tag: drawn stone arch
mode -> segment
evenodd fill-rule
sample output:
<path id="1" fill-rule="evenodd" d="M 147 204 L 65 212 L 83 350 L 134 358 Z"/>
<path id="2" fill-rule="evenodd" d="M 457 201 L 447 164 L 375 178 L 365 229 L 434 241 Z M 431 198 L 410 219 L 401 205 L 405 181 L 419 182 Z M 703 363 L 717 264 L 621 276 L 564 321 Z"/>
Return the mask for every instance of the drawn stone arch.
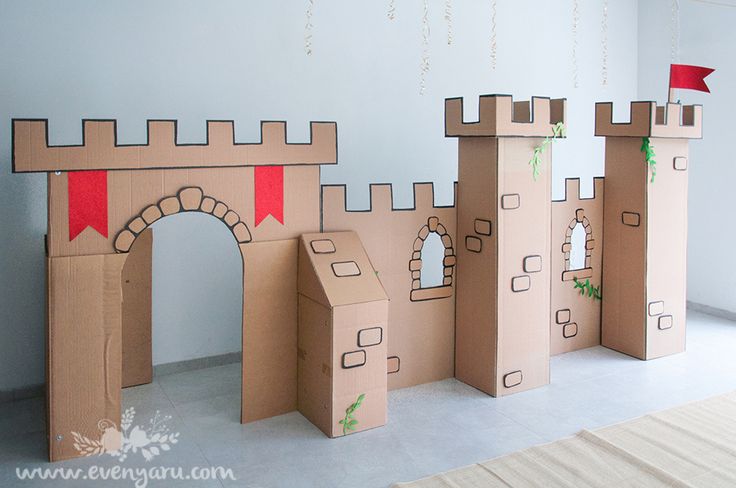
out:
<path id="1" fill-rule="evenodd" d="M 437 216 L 428 217 L 427 223 L 421 227 L 414 242 L 412 258 L 409 263 L 409 269 L 412 274 L 412 288 L 410 296 L 410 301 L 422 301 L 450 297 L 453 293 L 452 283 L 456 258 L 451 237 L 444 225 L 440 223 Z M 443 283 L 439 286 L 421 288 L 422 260 L 422 252 L 426 239 L 432 233 L 438 234 L 445 249 L 443 263 Z"/>
<path id="2" fill-rule="evenodd" d="M 574 278 L 587 278 L 592 276 L 591 260 L 592 252 L 595 246 L 595 242 L 592 233 L 592 227 L 582 208 L 576 210 L 575 216 L 570 222 L 566 229 L 565 240 L 562 246 L 565 262 L 563 277 L 563 281 L 568 281 Z M 571 257 L 573 246 L 572 240 L 573 232 L 578 224 L 582 225 L 585 232 L 585 255 L 583 268 L 573 269 L 571 263 Z"/>
<path id="3" fill-rule="evenodd" d="M 128 253 L 136 238 L 151 225 L 163 217 L 183 212 L 200 212 L 210 214 L 218 218 L 230 229 L 238 244 L 249 243 L 252 239 L 250 231 L 246 224 L 241 220 L 239 215 L 226 204 L 212 197 L 204 195 L 203 190 L 198 187 L 185 187 L 175 195 L 165 197 L 158 202 L 147 207 L 127 224 L 125 228 L 119 231 L 114 242 L 114 248 L 117 253 Z"/>

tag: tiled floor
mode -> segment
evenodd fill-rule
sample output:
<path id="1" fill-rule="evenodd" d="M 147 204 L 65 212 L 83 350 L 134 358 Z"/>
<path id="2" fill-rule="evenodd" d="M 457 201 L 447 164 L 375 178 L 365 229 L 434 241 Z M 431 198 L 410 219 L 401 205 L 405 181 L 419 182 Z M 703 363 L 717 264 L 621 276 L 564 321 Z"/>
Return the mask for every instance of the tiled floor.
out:
<path id="1" fill-rule="evenodd" d="M 389 396 L 389 424 L 382 428 L 330 441 L 297 412 L 244 426 L 238 423 L 240 405 L 239 364 L 159 377 L 153 384 L 124 390 L 124 407 L 136 407 L 134 425 L 146 423 L 157 411 L 170 416 L 169 429 L 181 434 L 180 442 L 148 463 L 137 453 L 121 463 L 124 467 L 179 466 L 183 467 L 215 465 L 233 469 L 236 481 L 150 481 L 148 486 L 320 487 L 385 487 L 393 482 L 411 480 L 573 434 L 583 428 L 593 428 L 736 389 L 736 323 L 690 311 L 687 353 L 648 362 L 641 361 L 598 347 L 552 358 L 552 385 L 501 399 L 494 399 L 453 379 L 392 392 Z M 130 482 L 18 481 L 15 467 L 46 467 L 42 399 L 0 404 L 0 487 L 83 486 L 133 486 Z M 106 456 L 56 463 L 52 467 L 114 466 L 118 461 Z"/>

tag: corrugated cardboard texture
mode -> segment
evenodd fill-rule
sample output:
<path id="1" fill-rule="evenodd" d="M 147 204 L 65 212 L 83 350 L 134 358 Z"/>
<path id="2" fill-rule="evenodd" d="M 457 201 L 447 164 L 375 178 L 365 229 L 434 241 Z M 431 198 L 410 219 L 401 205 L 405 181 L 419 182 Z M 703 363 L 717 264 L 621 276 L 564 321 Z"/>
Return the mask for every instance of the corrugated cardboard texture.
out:
<path id="1" fill-rule="evenodd" d="M 328 435 L 331 435 L 332 411 L 332 385 L 333 369 L 332 364 L 333 344 L 332 340 L 333 328 L 331 308 L 321 304 L 305 296 L 300 294 L 298 298 L 298 315 L 299 321 L 298 344 L 298 410 L 317 427 Z"/>
<path id="2" fill-rule="evenodd" d="M 655 102 L 643 101 L 631 102 L 630 113 L 630 120 L 626 122 L 614 123 L 612 119 L 613 110 L 611 102 L 596 103 L 595 136 L 621 137 L 640 137 L 675 138 L 689 139 L 702 137 L 702 105 L 684 105 L 669 103 L 660 107 Z"/>
<path id="3" fill-rule="evenodd" d="M 630 137 L 606 137 L 605 154 L 604 235 L 603 258 L 602 319 L 601 342 L 605 346 L 642 359 L 646 358 L 645 331 L 646 285 L 647 264 L 646 259 L 648 215 L 646 211 L 647 203 L 648 167 L 641 149 L 643 139 Z M 626 225 L 622 216 L 624 212 L 639 215 L 639 226 Z"/>
<path id="4" fill-rule="evenodd" d="M 48 146 L 48 121 L 43 119 L 13 119 L 13 172 L 37 172 L 91 170 L 241 166 L 268 165 L 335 164 L 337 160 L 337 128 L 335 122 L 311 122 L 310 127 L 310 143 L 286 143 L 286 122 L 261 122 L 261 143 L 235 143 L 234 121 L 207 121 L 207 142 L 190 144 L 178 142 L 176 120 L 149 120 L 147 143 L 139 145 L 117 145 L 116 120 L 83 120 L 83 143 L 76 146 Z"/>
<path id="5" fill-rule="evenodd" d="M 459 145 L 457 232 L 459 237 L 457 273 L 455 375 L 458 379 L 488 393 L 495 392 L 497 369 L 497 325 L 498 283 L 497 276 L 499 269 L 497 256 L 498 236 L 498 167 L 496 161 L 499 139 L 490 137 L 462 138 Z M 491 235 L 477 234 L 475 220 L 490 222 Z M 468 246 L 473 241 L 478 246 Z"/>
<path id="6" fill-rule="evenodd" d="M 364 249 L 357 234 L 353 232 L 332 232 L 330 233 L 305 234 L 300 238 L 299 265 L 299 293 L 328 306 L 334 307 L 344 305 L 388 299 L 388 298 Z M 334 244 L 335 252 L 315 252 L 311 242 L 329 240 Z"/>
<path id="7" fill-rule="evenodd" d="M 646 358 L 650 359 L 685 351 L 686 325 L 687 205 L 688 197 L 688 171 L 674 168 L 675 158 L 688 158 L 688 142 L 684 140 L 652 138 L 650 142 L 656 154 L 657 168 L 655 180 L 647 185 L 647 247 L 646 251 L 647 271 L 647 303 L 663 301 L 663 309 L 660 315 L 646 314 Z"/>
<path id="8" fill-rule="evenodd" d="M 451 98 L 445 100 L 445 132 L 447 137 L 464 136 L 508 136 L 535 137 L 551 135 L 553 126 L 558 122 L 565 122 L 566 100 L 541 97 L 532 97 L 531 103 L 527 101 L 514 101 L 510 95 L 484 95 L 480 97 L 478 120 L 473 122 L 463 122 L 463 98 Z"/>
<path id="9" fill-rule="evenodd" d="M 339 306 L 332 309 L 332 336 L 333 351 L 331 364 L 333 373 L 332 410 L 331 437 L 343 436 L 343 431 L 339 421 L 345 417 L 345 411 L 361 394 L 365 394 L 365 399 L 353 415 L 358 422 L 355 428 L 356 432 L 385 425 L 387 418 L 387 344 L 386 339 L 390 332 L 385 329 L 388 318 L 388 300 Z M 371 346 L 359 347 L 358 342 L 361 329 L 381 327 L 383 331 L 383 342 Z M 362 352 L 363 359 L 361 365 L 347 368 L 343 366 L 345 354 Z"/>
<path id="10" fill-rule="evenodd" d="M 129 246 L 134 236 L 163 215 L 185 211 L 200 211 L 212 214 L 221 219 L 229 226 L 238 242 L 278 240 L 295 238 L 304 233 L 318 231 L 320 226 L 319 166 L 294 166 L 284 168 L 284 225 L 269 216 L 259 225 L 255 227 L 254 184 L 254 169 L 246 167 L 120 171 L 108 172 L 108 217 L 109 235 L 107 239 L 91 228 L 87 228 L 73 241 L 69 242 L 67 173 L 49 175 L 49 218 L 48 243 L 50 256 L 88 255 L 114 253 L 117 239 L 127 238 L 124 242 Z M 199 198 L 190 194 L 180 195 L 181 190 L 193 187 L 203 190 Z M 240 221 L 246 227 L 243 231 Z"/>
<path id="11" fill-rule="evenodd" d="M 391 390 L 453 377 L 454 372 L 455 254 L 458 244 L 456 238 L 456 212 L 454 206 L 438 207 L 434 205 L 433 184 L 414 184 L 414 207 L 410 209 L 393 209 L 391 185 L 370 185 L 371 207 L 366 211 L 347 211 L 345 186 L 322 186 L 323 215 L 324 231 L 353 230 L 357 232 L 389 298 L 389 321 L 388 354 L 399 368 L 388 375 L 388 385 Z M 445 281 L 442 287 L 424 290 L 417 288 L 421 270 L 411 270 L 411 263 L 422 257 L 421 251 L 428 232 L 443 233 L 442 241 L 445 246 Z M 427 292 L 427 299 L 412 301 L 417 292 Z"/>
<path id="12" fill-rule="evenodd" d="M 153 377 L 152 355 L 152 263 L 153 229 L 148 229 L 139 235 L 129 253 L 122 271 L 122 386 L 126 387 L 150 383 Z"/>
<path id="13" fill-rule="evenodd" d="M 96 256 L 49 258 L 49 326 L 48 411 L 50 459 L 56 461 L 81 456 L 73 446 L 72 432 L 77 432 L 91 439 L 101 439 L 100 421 L 107 420 L 119 427 L 121 411 L 121 331 L 122 317 L 120 275 L 127 255 Z"/>
<path id="14" fill-rule="evenodd" d="M 540 138 L 479 138 L 461 137 L 459 141 L 458 232 L 459 240 L 467 244 L 458 253 L 457 316 L 456 325 L 456 375 L 460 380 L 497 397 L 540 386 L 549 383 L 549 347 L 550 267 L 548 261 L 550 254 L 550 227 L 539 223 L 551 222 L 550 174 L 551 148 L 542 153 L 541 175 L 534 181 L 529 163 L 534 147 L 542 143 Z M 476 221 L 490 221 L 491 236 L 483 235 L 489 225 L 478 225 Z M 538 256 L 542 257 L 540 269 Z"/>
<path id="15" fill-rule="evenodd" d="M 496 395 L 500 396 L 530 389 L 549 383 L 549 351 L 550 267 L 548 262 L 544 262 L 540 272 L 526 273 L 523 268 L 524 259 L 529 256 L 550 256 L 551 188 L 552 146 L 542 154 L 541 173 L 535 182 L 532 176 L 529 161 L 534 148 L 543 142 L 539 139 L 500 138 L 498 146 L 498 191 L 499 195 L 516 194 L 520 195 L 520 206 L 515 209 L 498 208 L 498 327 Z M 512 282 L 516 276 L 530 284 L 527 291 L 525 286 L 514 291 Z M 518 371 L 522 377 L 517 384 L 505 377 Z"/>
<path id="16" fill-rule="evenodd" d="M 297 271 L 298 240 L 289 240 L 244 244 L 240 246 L 244 261 L 243 350 L 242 400 L 241 421 L 244 423 L 290 412 L 297 408 Z"/>
<path id="17" fill-rule="evenodd" d="M 584 282 L 589 279 L 592 285 L 598 287 L 602 282 L 604 178 L 594 178 L 594 194 L 592 198 L 581 198 L 579 193 L 580 179 L 566 179 L 566 196 L 564 200 L 552 202 L 551 267 L 551 304 L 550 351 L 553 355 L 594 346 L 600 344 L 601 319 L 601 301 L 580 294 L 580 290 L 574 288 L 573 276 L 579 275 L 579 279 Z M 584 269 L 566 273 L 569 269 L 572 229 L 579 221 L 585 230 L 587 253 Z"/>
<path id="18" fill-rule="evenodd" d="M 387 373 L 388 299 L 364 250 L 356 233 L 352 231 L 302 235 L 299 254 L 299 346 L 298 350 L 299 410 L 327 435 L 333 438 L 344 434 L 339 421 L 345 418 L 345 410 L 363 393 L 366 399 L 353 416 L 358 422 L 354 431 L 364 430 L 385 424 L 387 405 Z M 335 263 L 353 263 L 359 274 L 335 272 Z"/>

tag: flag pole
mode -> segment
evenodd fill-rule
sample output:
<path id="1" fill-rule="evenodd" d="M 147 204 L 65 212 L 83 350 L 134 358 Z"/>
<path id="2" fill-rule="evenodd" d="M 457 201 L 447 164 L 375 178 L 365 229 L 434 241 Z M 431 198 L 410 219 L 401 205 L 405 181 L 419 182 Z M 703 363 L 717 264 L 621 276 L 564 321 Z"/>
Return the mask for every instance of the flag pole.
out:
<path id="1" fill-rule="evenodd" d="M 668 92 L 668 103 L 676 103 L 676 97 L 675 88 L 672 88 L 672 65 L 670 65 L 670 72 L 668 84 L 669 89 Z"/>

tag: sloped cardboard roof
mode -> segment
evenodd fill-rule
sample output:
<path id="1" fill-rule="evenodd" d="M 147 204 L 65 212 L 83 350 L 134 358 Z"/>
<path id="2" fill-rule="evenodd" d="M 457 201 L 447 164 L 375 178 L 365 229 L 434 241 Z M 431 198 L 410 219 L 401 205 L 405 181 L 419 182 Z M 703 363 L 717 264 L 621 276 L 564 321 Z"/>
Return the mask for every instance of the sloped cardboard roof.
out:
<path id="1" fill-rule="evenodd" d="M 307 233 L 302 236 L 300 242 L 298 280 L 298 292 L 328 307 L 383 300 L 389 299 L 376 273 L 356 232 Z"/>

